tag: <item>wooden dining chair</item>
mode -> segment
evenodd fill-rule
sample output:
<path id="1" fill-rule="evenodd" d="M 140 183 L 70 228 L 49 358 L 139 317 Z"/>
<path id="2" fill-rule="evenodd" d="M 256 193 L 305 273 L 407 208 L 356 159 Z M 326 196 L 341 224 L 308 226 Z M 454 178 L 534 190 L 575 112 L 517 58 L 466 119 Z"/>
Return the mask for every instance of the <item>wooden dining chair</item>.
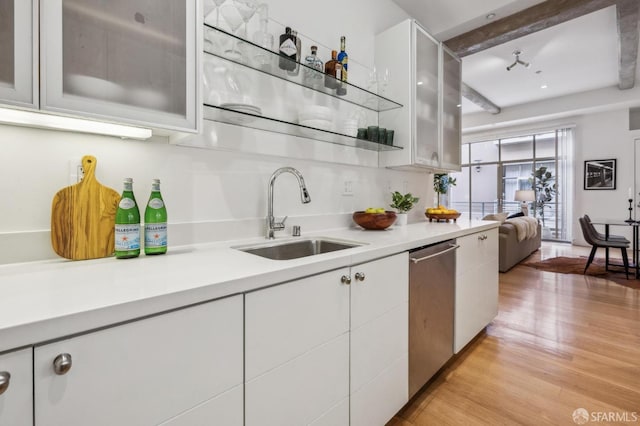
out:
<path id="1" fill-rule="evenodd" d="M 629 277 L 629 262 L 626 248 L 627 249 L 629 245 L 629 241 L 610 240 L 600 239 L 597 235 L 597 233 L 591 224 L 584 217 L 578 218 L 585 241 L 592 246 L 592 248 L 586 265 L 583 274 L 585 274 L 588 268 L 593 261 L 598 247 L 607 248 L 621 248 L 623 263 L 627 280 Z"/>

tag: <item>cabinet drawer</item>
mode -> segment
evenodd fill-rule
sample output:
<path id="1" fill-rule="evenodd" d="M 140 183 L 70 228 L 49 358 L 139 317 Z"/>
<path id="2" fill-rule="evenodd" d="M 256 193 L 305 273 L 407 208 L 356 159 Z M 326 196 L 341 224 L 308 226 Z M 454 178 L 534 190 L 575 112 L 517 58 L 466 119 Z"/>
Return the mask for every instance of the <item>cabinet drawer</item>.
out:
<path id="1" fill-rule="evenodd" d="M 32 384 L 32 348 L 22 350 L 0 355 L 0 372 L 8 373 L 9 377 L 9 384 L 5 391 L 0 395 L 0 425 L 15 426 L 29 426 L 33 425 Z"/>
<path id="2" fill-rule="evenodd" d="M 498 228 L 488 230 L 476 233 L 457 238 L 457 243 L 461 247 L 457 250 L 456 265 L 457 274 L 463 273 L 464 271 L 473 269 L 484 263 L 489 262 L 498 258 Z"/>
<path id="3" fill-rule="evenodd" d="M 205 402 L 196 407 L 161 424 L 160 426 L 185 426 L 208 425 L 243 426 L 243 387 L 239 385 L 228 391 Z"/>
<path id="4" fill-rule="evenodd" d="M 364 325 L 351 333 L 351 371 L 350 392 L 354 393 L 391 365 L 395 360 L 408 353 L 408 303 L 403 303 L 387 313 Z"/>
<path id="5" fill-rule="evenodd" d="M 349 286 L 341 283 L 340 276 L 348 274 L 348 269 L 318 275 L 250 293 L 245 296 L 246 382 L 348 331 L 349 325 Z"/>
<path id="6" fill-rule="evenodd" d="M 408 253 L 404 252 L 399 254 L 378 260 L 351 267 L 351 331 L 387 312 L 400 304 L 408 301 Z M 355 278 L 357 273 L 364 274 L 364 280 L 360 281 Z"/>
<path id="7" fill-rule="evenodd" d="M 245 426 L 261 426 L 265 425 L 290 426 L 306 425 L 319 418 L 342 400 L 348 397 L 349 391 L 349 337 L 347 333 L 270 371 L 245 384 Z M 335 424 L 348 424 L 348 418 Z"/>
<path id="8" fill-rule="evenodd" d="M 242 383 L 243 317 L 242 296 L 235 296 L 80 336 L 35 348 L 34 374 L 35 416 L 37 425 L 132 425 L 157 424 L 184 412 L 213 397 Z M 51 367 L 54 360 L 61 352 L 72 355 L 72 367 L 65 375 L 56 375 Z"/>

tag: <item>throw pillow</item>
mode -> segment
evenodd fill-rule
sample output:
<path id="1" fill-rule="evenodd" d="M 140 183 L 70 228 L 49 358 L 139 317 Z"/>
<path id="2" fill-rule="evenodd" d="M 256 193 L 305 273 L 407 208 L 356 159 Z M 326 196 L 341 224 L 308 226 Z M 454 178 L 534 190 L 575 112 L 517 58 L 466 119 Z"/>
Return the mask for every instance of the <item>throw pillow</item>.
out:
<path id="1" fill-rule="evenodd" d="M 509 219 L 517 217 L 523 217 L 524 215 L 524 213 L 522 212 L 519 212 L 515 213 L 507 217 L 507 219 Z"/>
<path id="2" fill-rule="evenodd" d="M 501 212 L 503 213 L 489 214 L 485 216 L 484 216 L 482 220 L 486 220 L 499 221 L 501 224 L 504 223 L 507 218 L 508 214 L 508 212 Z"/>

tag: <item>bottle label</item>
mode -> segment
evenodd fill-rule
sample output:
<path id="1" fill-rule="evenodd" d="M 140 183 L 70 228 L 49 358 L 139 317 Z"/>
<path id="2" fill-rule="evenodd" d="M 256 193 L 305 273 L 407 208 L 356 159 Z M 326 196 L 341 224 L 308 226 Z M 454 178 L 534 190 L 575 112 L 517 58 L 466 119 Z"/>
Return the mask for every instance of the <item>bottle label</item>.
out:
<path id="1" fill-rule="evenodd" d="M 145 224 L 145 247 L 150 248 L 167 247 L 167 222 L 164 223 L 159 223 Z"/>
<path id="2" fill-rule="evenodd" d="M 342 74 L 342 67 L 339 65 L 341 64 L 336 64 L 335 71 L 335 77 L 337 80 L 341 80 Z"/>
<path id="3" fill-rule="evenodd" d="M 164 205 L 163 200 L 158 198 L 153 198 L 155 199 L 151 199 L 148 204 L 149 207 L 155 209 L 159 209 L 163 207 Z"/>
<path id="4" fill-rule="evenodd" d="M 123 251 L 136 250 L 140 248 L 140 224 L 115 224 L 115 251 Z"/>
<path id="5" fill-rule="evenodd" d="M 280 46 L 280 52 L 281 52 L 290 57 L 295 56 L 297 53 L 297 48 L 295 43 L 289 38 L 287 38 Z"/>
<path id="6" fill-rule="evenodd" d="M 135 201 L 131 199 L 127 198 L 122 198 L 119 204 L 119 207 L 122 209 L 127 210 L 132 208 L 135 207 Z"/>

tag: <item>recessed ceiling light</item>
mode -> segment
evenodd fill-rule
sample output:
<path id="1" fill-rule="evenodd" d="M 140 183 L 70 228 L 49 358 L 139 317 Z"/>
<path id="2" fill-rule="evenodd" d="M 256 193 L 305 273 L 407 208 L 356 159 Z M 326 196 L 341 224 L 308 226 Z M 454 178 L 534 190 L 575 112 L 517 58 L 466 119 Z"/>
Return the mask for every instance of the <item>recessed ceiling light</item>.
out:
<path id="1" fill-rule="evenodd" d="M 486 19 L 489 20 L 493 19 L 497 16 L 496 15 L 495 13 L 490 13 L 486 15 Z"/>
<path id="2" fill-rule="evenodd" d="M 423 85 L 423 82 L 422 81 L 418 81 L 417 84 L 418 86 Z"/>
<path id="3" fill-rule="evenodd" d="M 546 89 L 549 87 L 545 84 L 544 84 L 539 87 L 542 89 Z"/>

